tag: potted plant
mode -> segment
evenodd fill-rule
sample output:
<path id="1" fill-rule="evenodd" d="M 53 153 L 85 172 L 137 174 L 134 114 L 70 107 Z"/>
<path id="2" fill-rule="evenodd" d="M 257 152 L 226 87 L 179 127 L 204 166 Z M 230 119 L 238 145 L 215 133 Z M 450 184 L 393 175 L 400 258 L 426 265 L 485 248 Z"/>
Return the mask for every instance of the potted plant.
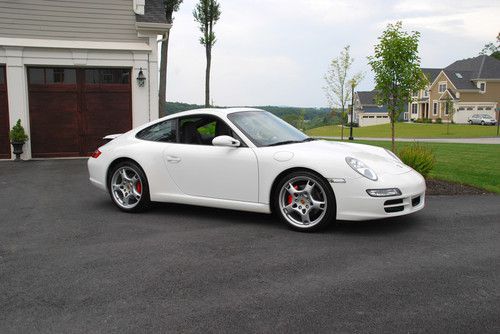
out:
<path id="1" fill-rule="evenodd" d="M 10 130 L 9 135 L 10 140 L 13 147 L 13 152 L 16 156 L 16 160 L 20 160 L 20 156 L 23 152 L 23 146 L 28 139 L 28 137 L 22 125 L 21 124 L 21 120 L 19 119 L 14 127 Z"/>

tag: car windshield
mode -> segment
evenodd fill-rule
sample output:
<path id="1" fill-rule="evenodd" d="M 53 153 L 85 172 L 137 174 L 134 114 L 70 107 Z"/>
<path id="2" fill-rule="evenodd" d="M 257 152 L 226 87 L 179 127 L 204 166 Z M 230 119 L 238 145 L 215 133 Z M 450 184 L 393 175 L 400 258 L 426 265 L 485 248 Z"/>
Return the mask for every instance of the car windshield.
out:
<path id="1" fill-rule="evenodd" d="M 229 114 L 228 117 L 256 146 L 270 146 L 308 141 L 312 139 L 286 122 L 266 111 L 246 111 Z"/>
<path id="2" fill-rule="evenodd" d="M 493 118 L 489 115 L 485 114 L 481 116 L 486 119 L 490 119 Z"/>

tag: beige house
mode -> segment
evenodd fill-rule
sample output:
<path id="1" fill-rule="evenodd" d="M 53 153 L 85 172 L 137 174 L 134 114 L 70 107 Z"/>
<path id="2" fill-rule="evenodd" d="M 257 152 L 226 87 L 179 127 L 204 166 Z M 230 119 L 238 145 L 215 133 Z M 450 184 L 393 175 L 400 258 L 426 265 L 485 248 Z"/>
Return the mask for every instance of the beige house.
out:
<path id="1" fill-rule="evenodd" d="M 467 123 L 469 118 L 475 114 L 486 114 L 496 117 L 496 111 L 500 106 L 500 61 L 490 56 L 484 55 L 457 61 L 443 69 L 422 68 L 430 83 L 425 89 L 415 93 L 408 107 L 411 120 L 422 119 L 430 119 L 435 122 L 438 118 L 445 122 L 450 122 L 450 107 L 446 108 L 446 101 L 451 101 L 454 112 L 452 121 L 456 123 Z"/>

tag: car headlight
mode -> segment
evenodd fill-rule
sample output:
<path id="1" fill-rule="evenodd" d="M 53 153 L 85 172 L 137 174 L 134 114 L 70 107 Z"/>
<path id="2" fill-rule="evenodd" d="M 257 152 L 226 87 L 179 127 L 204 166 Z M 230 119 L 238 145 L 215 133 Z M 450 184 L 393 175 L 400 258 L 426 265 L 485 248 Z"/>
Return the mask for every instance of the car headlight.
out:
<path id="1" fill-rule="evenodd" d="M 387 149 L 384 150 L 394 159 L 398 162 L 401 163 L 403 163 L 398 156 L 391 151 Z"/>
<path id="2" fill-rule="evenodd" d="M 345 160 L 348 165 L 354 170 L 365 177 L 369 179 L 374 181 L 378 180 L 378 177 L 374 171 L 361 161 L 355 158 L 351 157 L 346 157 Z"/>

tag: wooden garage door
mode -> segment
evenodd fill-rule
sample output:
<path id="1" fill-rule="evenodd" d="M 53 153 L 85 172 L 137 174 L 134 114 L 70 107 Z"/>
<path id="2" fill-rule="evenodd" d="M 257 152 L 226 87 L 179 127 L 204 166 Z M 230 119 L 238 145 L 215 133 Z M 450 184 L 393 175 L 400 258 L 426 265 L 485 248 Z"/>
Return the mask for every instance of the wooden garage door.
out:
<path id="1" fill-rule="evenodd" d="M 28 68 L 29 87 L 30 121 L 32 152 L 32 157 L 55 157 L 88 156 L 99 146 L 103 144 L 102 137 L 108 134 L 126 132 L 132 128 L 130 69 L 90 69 L 68 68 Z"/>
<path id="2" fill-rule="evenodd" d="M 8 135 L 10 129 L 9 120 L 8 105 L 7 90 L 6 75 L 5 66 L 0 66 L 0 159 L 9 159 L 11 150 L 10 149 L 10 145 Z"/>

